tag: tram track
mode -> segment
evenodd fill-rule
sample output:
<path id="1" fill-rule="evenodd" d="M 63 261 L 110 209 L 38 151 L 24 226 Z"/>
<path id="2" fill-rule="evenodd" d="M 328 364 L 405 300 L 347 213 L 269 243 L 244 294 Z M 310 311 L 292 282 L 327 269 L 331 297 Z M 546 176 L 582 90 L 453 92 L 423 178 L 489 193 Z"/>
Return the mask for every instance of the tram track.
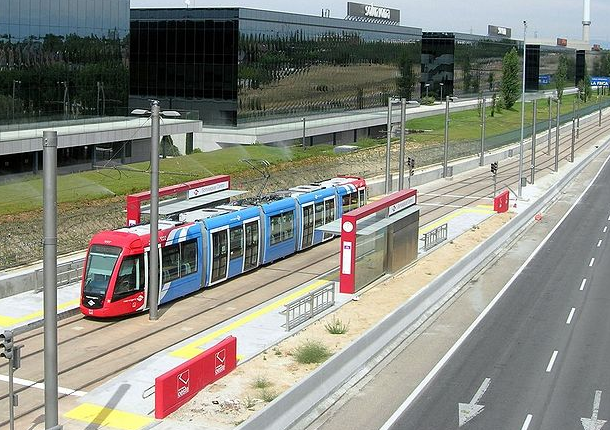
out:
<path id="1" fill-rule="evenodd" d="M 289 279 L 297 273 L 308 273 L 312 280 L 317 272 L 314 268 L 325 261 L 333 260 L 339 255 L 337 251 L 318 252 L 329 247 L 328 243 L 300 253 L 282 261 L 289 261 L 302 257 L 307 263 L 284 273 L 274 269 L 272 281 L 252 285 L 244 278 L 254 276 L 265 270 L 264 266 L 233 281 L 226 282 L 216 287 L 199 291 L 162 308 L 164 314 L 180 314 L 176 320 L 157 328 L 146 321 L 147 315 L 143 314 L 108 321 L 92 320 L 79 315 L 61 321 L 58 327 L 60 355 L 59 377 L 64 380 L 80 381 L 69 385 L 70 389 L 85 391 L 94 388 L 100 383 L 152 356 L 161 350 L 189 338 L 193 333 L 184 332 L 179 329 L 191 325 L 196 326 L 197 333 L 206 330 L 258 305 L 262 302 L 276 298 L 290 289 L 280 285 L 296 285 Z M 463 183 L 449 182 L 435 189 L 435 194 L 458 194 L 487 196 L 492 184 L 489 172 L 479 172 Z M 41 328 L 15 340 L 26 345 L 22 364 L 27 365 L 33 382 L 40 383 L 45 380 L 40 375 L 40 367 L 28 363 L 42 363 L 42 349 L 43 333 Z M 44 403 L 37 400 L 38 396 L 26 397 L 27 393 L 35 389 L 29 386 L 17 388 L 16 393 L 24 395 L 15 419 L 23 419 L 42 410 Z M 576 150 L 580 150 L 610 130 L 610 126 L 598 127 L 596 121 L 591 121 L 581 128 Z M 447 206 L 465 201 L 464 197 L 456 197 L 444 202 L 444 206 L 423 206 L 421 217 L 429 222 L 442 217 L 447 211 Z M 514 171 L 518 163 L 518 159 L 503 163 L 501 179 L 505 182 L 516 175 Z M 560 160 L 569 154 L 571 136 L 566 134 L 560 145 Z M 537 165 L 537 172 L 551 168 L 554 160 L 551 153 Z M 197 309 L 194 313 L 186 315 L 171 311 L 172 307 L 182 305 L 188 309 Z M 142 324 L 140 332 L 136 337 L 129 334 L 128 328 Z M 422 196 L 417 200 L 424 205 L 433 201 L 439 197 Z M 248 300 L 264 289 L 268 294 L 264 298 L 258 297 L 248 306 Z M 197 326 L 204 315 L 212 319 L 207 325 Z M 197 306 L 197 299 L 203 299 L 208 303 L 202 308 Z M 233 310 L 228 316 L 222 312 L 229 304 Z M 8 403 L 8 395 L 2 395 L 0 399 L 3 405 Z M 0 372 L 8 373 L 8 365 L 0 365 Z M 231 287 L 238 284 L 246 285 L 240 289 Z M 247 305 L 237 306 L 240 301 L 245 301 Z M 107 348 L 110 338 L 114 347 Z M 5 420 L 0 422 L 1 427 L 9 422 Z M 97 337 L 103 338 L 105 342 L 96 341 Z M 315 258 L 308 257 L 317 250 Z M 76 358 L 67 351 L 76 352 Z M 467 202 L 473 204 L 480 200 L 473 200 Z M 92 346 L 82 346 L 89 341 Z M 541 144 L 537 150 L 543 152 Z M 185 305 L 193 301 L 192 307 Z M 471 188 L 478 183 L 483 185 Z M 101 370 L 108 366 L 110 370 Z"/>

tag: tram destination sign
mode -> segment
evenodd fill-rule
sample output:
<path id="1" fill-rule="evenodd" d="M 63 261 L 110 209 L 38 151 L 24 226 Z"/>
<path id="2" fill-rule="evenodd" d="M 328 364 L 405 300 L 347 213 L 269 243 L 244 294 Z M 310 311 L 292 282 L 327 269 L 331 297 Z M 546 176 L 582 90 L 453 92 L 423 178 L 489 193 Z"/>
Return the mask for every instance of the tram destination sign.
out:
<path id="1" fill-rule="evenodd" d="M 400 10 L 372 4 L 363 4 L 351 2 L 347 2 L 347 18 L 362 20 L 364 21 L 369 20 L 382 20 L 391 23 L 400 23 Z"/>

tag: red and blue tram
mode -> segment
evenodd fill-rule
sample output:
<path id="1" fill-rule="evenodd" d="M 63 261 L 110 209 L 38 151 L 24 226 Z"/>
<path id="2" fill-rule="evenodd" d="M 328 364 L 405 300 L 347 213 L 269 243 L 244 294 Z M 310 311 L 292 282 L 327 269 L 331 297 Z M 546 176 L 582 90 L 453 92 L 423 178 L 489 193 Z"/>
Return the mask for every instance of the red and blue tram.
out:
<path id="1" fill-rule="evenodd" d="M 159 304 L 163 304 L 196 291 L 216 284 L 332 238 L 332 236 L 315 229 L 366 203 L 366 184 L 364 179 L 356 177 L 338 177 L 320 183 L 296 187 L 256 199 L 247 199 L 216 207 L 181 213 L 177 220 L 163 220 L 159 222 Z M 95 234 L 90 242 L 83 272 L 80 307 L 84 315 L 95 317 L 113 317 L 146 310 L 148 306 L 148 267 L 150 247 L 150 224 L 143 224 Z"/>

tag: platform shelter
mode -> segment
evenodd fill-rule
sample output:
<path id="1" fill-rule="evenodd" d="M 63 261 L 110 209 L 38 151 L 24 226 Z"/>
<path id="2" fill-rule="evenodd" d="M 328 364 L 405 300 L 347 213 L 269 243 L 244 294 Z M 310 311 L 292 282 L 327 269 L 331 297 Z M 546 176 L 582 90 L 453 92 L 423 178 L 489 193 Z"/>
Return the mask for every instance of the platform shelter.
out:
<path id="1" fill-rule="evenodd" d="M 374 202 L 344 214 L 341 219 L 321 227 L 323 231 L 341 235 L 340 272 L 340 292 L 353 294 L 382 276 L 397 272 L 416 260 L 418 252 L 419 213 L 421 209 L 417 205 L 417 191 L 412 189 L 399 191 Z"/>

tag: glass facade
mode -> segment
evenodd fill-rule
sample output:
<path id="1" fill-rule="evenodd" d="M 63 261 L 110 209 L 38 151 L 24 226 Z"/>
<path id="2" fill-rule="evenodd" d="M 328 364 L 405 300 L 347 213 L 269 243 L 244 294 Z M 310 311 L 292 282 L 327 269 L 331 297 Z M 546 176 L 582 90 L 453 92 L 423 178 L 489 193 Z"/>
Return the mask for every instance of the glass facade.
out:
<path id="1" fill-rule="evenodd" d="M 422 78 L 421 87 L 422 95 L 428 94 L 439 99 L 442 83 L 443 95 L 453 95 L 457 96 L 477 94 L 481 92 L 497 91 L 501 81 L 503 56 L 513 48 L 517 49 L 522 59 L 522 44 L 514 40 L 496 37 L 454 33 L 423 33 L 422 42 L 422 58 L 421 62 Z"/>
<path id="2" fill-rule="evenodd" d="M 31 122 L 82 118 L 86 116 L 113 115 L 120 111 L 124 114 L 128 99 L 129 17 L 129 0 L 0 0 L 0 115 L 0 123 Z"/>
<path id="3" fill-rule="evenodd" d="M 419 66 L 421 31 L 413 28 L 354 22 L 328 18 L 246 9 L 133 9 L 131 26 L 131 106 L 144 107 L 150 97 L 159 98 L 164 108 L 198 110 L 205 125 L 235 125 L 255 121 L 284 118 L 316 113 L 341 112 L 384 106 L 389 95 L 401 95 L 410 99 L 419 79 Z"/>
<path id="4" fill-rule="evenodd" d="M 577 54 L 574 49 L 558 46 L 534 45 L 528 45 L 528 48 L 538 48 L 539 52 L 539 74 L 540 78 L 539 85 L 535 88 L 540 90 L 555 89 L 555 82 L 554 77 L 557 72 L 561 56 L 565 57 L 567 61 L 567 73 L 566 86 L 575 85 L 576 79 L 576 70 Z"/>

